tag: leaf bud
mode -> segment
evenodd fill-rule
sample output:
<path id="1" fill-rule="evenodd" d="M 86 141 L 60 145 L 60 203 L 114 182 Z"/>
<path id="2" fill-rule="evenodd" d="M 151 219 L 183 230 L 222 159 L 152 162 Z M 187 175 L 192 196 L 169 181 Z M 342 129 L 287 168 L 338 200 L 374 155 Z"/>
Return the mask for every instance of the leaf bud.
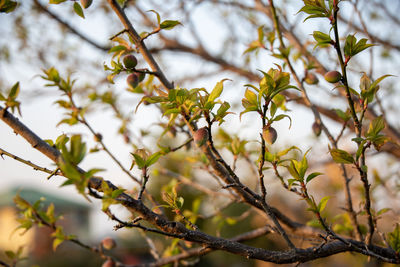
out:
<path id="1" fill-rule="evenodd" d="M 262 135 L 265 142 L 271 145 L 274 144 L 277 138 L 277 132 L 273 127 L 269 126 L 265 125 L 267 126 L 264 126 Z"/>
<path id="2" fill-rule="evenodd" d="M 327 72 L 324 76 L 325 80 L 331 83 L 336 83 L 340 81 L 342 77 L 341 73 L 337 71 L 331 71 Z"/>

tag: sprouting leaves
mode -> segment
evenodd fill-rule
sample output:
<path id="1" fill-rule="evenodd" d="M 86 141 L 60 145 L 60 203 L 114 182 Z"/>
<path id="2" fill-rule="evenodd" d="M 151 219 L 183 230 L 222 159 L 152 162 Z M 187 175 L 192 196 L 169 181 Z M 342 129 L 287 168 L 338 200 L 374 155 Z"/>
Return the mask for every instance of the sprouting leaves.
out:
<path id="1" fill-rule="evenodd" d="M 131 169 L 132 169 L 135 164 L 136 164 L 139 169 L 143 169 L 147 168 L 156 163 L 161 156 L 162 156 L 162 152 L 160 151 L 153 154 L 149 154 L 146 150 L 142 149 L 138 149 L 134 152 L 136 153 L 131 153 L 134 159 L 132 162 L 130 170 Z"/>
<path id="2" fill-rule="evenodd" d="M 304 6 L 297 12 L 303 12 L 307 14 L 309 14 L 304 21 L 305 21 L 311 18 L 320 18 L 318 17 L 324 18 L 328 18 L 331 16 L 333 8 L 333 1 L 329 0 L 329 5 L 327 6 L 325 2 L 325 0 L 303 0 L 304 4 Z"/>
<path id="3" fill-rule="evenodd" d="M 380 133 L 385 127 L 384 118 L 381 116 L 377 116 L 374 120 L 370 122 L 368 132 L 367 130 L 366 136 L 367 140 L 371 142 L 374 145 L 375 149 L 379 151 L 382 146 L 387 142 L 390 141 L 388 137 L 381 134 Z"/>
<path id="4" fill-rule="evenodd" d="M 103 170 L 95 168 L 85 172 L 81 171 L 77 166 L 84 158 L 86 154 L 86 144 L 82 140 L 81 135 L 73 135 L 69 140 L 64 136 L 58 143 L 58 145 L 60 148 L 62 156 L 57 163 L 64 176 L 69 179 L 62 185 L 74 184 L 79 193 L 83 195 L 86 199 L 85 190 L 87 187 L 90 178 L 91 178 L 98 172 Z M 69 142 L 69 149 L 67 145 L 68 140 Z"/>
<path id="5" fill-rule="evenodd" d="M 298 88 L 289 84 L 290 82 L 290 74 L 282 71 L 282 70 L 279 66 L 278 69 L 271 68 L 267 73 L 262 71 L 264 77 L 260 80 L 258 88 L 250 84 L 244 85 L 247 87 L 244 98 L 242 100 L 242 106 L 246 109 L 240 113 L 240 116 L 248 112 L 256 111 L 262 115 L 262 108 L 263 102 L 268 104 L 273 102 L 274 97 L 279 95 L 282 92 L 288 89 L 294 89 L 298 90 Z M 276 121 L 281 119 L 284 117 L 280 117 Z"/>
<path id="6" fill-rule="evenodd" d="M 0 101 L 3 101 L 5 104 L 6 108 L 11 108 L 13 114 L 16 108 L 18 112 L 21 116 L 20 106 L 20 102 L 15 99 L 18 97 L 20 90 L 20 86 L 18 81 L 17 83 L 15 83 L 9 91 L 8 96 L 6 97 L 2 94 L 0 92 Z"/>
<path id="7" fill-rule="evenodd" d="M 157 33 L 161 31 L 162 30 L 170 30 L 174 28 L 179 25 L 182 25 L 179 21 L 175 20 L 167 20 L 161 21 L 161 17 L 159 13 L 157 11 L 153 10 L 149 10 L 148 12 L 152 12 L 156 14 L 157 21 L 157 25 L 153 30 L 152 32 L 142 32 L 140 35 L 142 39 L 145 39 L 152 35 Z"/>
<path id="8" fill-rule="evenodd" d="M 330 45 L 334 42 L 333 41 L 329 35 L 319 31 L 314 31 L 313 34 L 313 36 L 316 42 L 317 42 L 315 46 L 314 45 L 314 49 L 317 47 L 325 47 Z"/>
<path id="9" fill-rule="evenodd" d="M 398 223 L 397 223 L 395 228 L 392 232 L 388 233 L 388 242 L 391 248 L 398 253 L 399 251 L 400 253 L 400 227 Z"/>
<path id="10" fill-rule="evenodd" d="M 371 80 L 364 72 L 360 79 L 360 84 L 359 86 L 361 91 L 360 95 L 367 103 L 371 103 L 374 99 L 376 94 L 380 88 L 379 83 L 383 80 L 388 77 L 393 76 L 388 74 L 380 77 L 374 81 L 371 81 Z"/>
<path id="11" fill-rule="evenodd" d="M 352 57 L 366 49 L 372 46 L 374 46 L 374 44 L 367 44 L 367 42 L 368 40 L 364 38 L 357 41 L 356 37 L 353 35 L 348 35 L 345 42 L 344 49 L 344 53 L 347 61 Z"/>

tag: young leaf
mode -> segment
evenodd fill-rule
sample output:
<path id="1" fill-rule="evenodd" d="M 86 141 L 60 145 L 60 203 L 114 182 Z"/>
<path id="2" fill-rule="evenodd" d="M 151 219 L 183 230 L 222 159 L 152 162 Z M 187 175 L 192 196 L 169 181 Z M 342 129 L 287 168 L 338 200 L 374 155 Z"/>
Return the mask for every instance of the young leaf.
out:
<path id="1" fill-rule="evenodd" d="M 174 28 L 174 27 L 178 25 L 182 25 L 179 21 L 173 20 L 165 20 L 160 24 L 160 28 L 166 30 L 170 30 Z"/>
<path id="2" fill-rule="evenodd" d="M 82 8 L 78 2 L 75 2 L 73 6 L 74 10 L 76 14 L 83 18 L 85 18 L 84 13 Z"/>
<path id="3" fill-rule="evenodd" d="M 328 201 L 331 197 L 330 196 L 326 196 L 322 198 L 319 203 L 317 208 L 318 208 L 319 213 L 321 213 L 325 208 Z"/>
<path id="4" fill-rule="evenodd" d="M 145 166 L 145 161 L 140 155 L 133 153 L 131 153 L 134 158 L 135 161 L 139 168 L 140 169 L 144 168 Z"/>
<path id="5" fill-rule="evenodd" d="M 370 123 L 369 128 L 366 135 L 369 136 L 374 136 L 378 135 L 380 131 L 384 129 L 385 125 L 385 123 L 383 117 L 384 116 L 378 116 Z"/>
<path id="6" fill-rule="evenodd" d="M 354 162 L 354 158 L 347 152 L 343 150 L 337 149 L 332 149 L 331 148 L 330 153 L 333 159 L 336 163 L 351 164 L 355 163 Z"/>
<path id="7" fill-rule="evenodd" d="M 306 179 L 306 183 L 310 182 L 310 181 L 318 176 L 324 174 L 319 172 L 318 172 L 314 172 L 310 174 L 309 174 Z"/>
<path id="8" fill-rule="evenodd" d="M 398 223 L 397 222 L 395 229 L 390 233 L 388 233 L 388 242 L 391 248 L 398 253 L 400 252 L 400 227 Z"/>

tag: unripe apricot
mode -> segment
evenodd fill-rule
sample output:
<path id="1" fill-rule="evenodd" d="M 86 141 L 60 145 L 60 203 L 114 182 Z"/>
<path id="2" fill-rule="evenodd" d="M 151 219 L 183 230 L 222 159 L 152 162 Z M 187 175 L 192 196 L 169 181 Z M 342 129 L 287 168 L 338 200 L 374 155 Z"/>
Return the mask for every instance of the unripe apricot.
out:
<path id="1" fill-rule="evenodd" d="M 139 82 L 139 78 L 137 74 L 135 73 L 130 74 L 127 78 L 127 83 L 130 87 L 134 88 L 138 86 Z"/>
<path id="2" fill-rule="evenodd" d="M 331 83 L 336 83 L 340 81 L 342 77 L 341 73 L 337 71 L 331 71 L 327 72 L 324 76 L 325 80 Z"/>
<path id="3" fill-rule="evenodd" d="M 92 4 L 93 0 L 80 0 L 80 2 L 83 7 L 84 8 L 86 9 Z"/>
<path id="4" fill-rule="evenodd" d="M 264 126 L 262 135 L 265 142 L 271 145 L 276 141 L 278 134 L 277 136 L 277 132 L 273 127 L 269 126 Z"/>
<path id="5" fill-rule="evenodd" d="M 135 56 L 133 55 L 128 55 L 123 58 L 123 61 L 125 68 L 129 69 L 133 69 L 135 68 L 137 64 L 137 60 Z"/>
<path id="6" fill-rule="evenodd" d="M 109 250 L 110 250 L 116 247 L 116 243 L 114 239 L 110 237 L 107 237 L 102 240 L 102 245 L 104 249 Z"/>
<path id="7" fill-rule="evenodd" d="M 318 84 L 319 81 L 317 77 L 314 73 L 307 73 L 307 74 L 304 81 L 308 84 L 313 85 Z"/>
<path id="8" fill-rule="evenodd" d="M 205 127 L 198 129 L 193 135 L 194 142 L 200 147 L 201 146 L 205 144 L 208 139 L 208 129 Z"/>

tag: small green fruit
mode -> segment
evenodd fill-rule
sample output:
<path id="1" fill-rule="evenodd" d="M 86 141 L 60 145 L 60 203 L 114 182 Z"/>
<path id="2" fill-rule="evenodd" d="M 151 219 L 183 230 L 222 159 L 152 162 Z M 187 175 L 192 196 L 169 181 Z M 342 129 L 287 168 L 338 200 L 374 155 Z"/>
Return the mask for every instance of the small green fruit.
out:
<path id="1" fill-rule="evenodd" d="M 114 261 L 110 259 L 109 259 L 103 263 L 102 266 L 103 267 L 115 267 L 116 265 Z"/>
<path id="2" fill-rule="evenodd" d="M 314 122 L 312 126 L 312 129 L 314 133 L 317 137 L 320 136 L 321 132 L 322 132 L 322 128 L 320 123 L 316 122 Z"/>
<path id="3" fill-rule="evenodd" d="M 114 239 L 110 237 L 107 237 L 102 240 L 102 245 L 104 249 L 109 250 L 110 250 L 116 247 L 116 243 Z"/>
<path id="4" fill-rule="evenodd" d="M 123 61 L 125 68 L 130 69 L 134 69 L 136 66 L 138 62 L 137 61 L 136 57 L 133 55 L 128 55 L 123 58 Z"/>
<path id="5" fill-rule="evenodd" d="M 340 81 L 342 77 L 341 73 L 337 71 L 331 71 L 327 72 L 324 76 L 325 80 L 331 83 L 336 83 Z"/>
<path id="6" fill-rule="evenodd" d="M 92 4 L 93 0 L 80 0 L 80 2 L 83 7 L 84 8 L 86 9 Z"/>
<path id="7" fill-rule="evenodd" d="M 134 73 L 130 74 L 127 78 L 127 83 L 130 87 L 135 88 L 138 86 L 139 82 L 139 75 L 138 77 L 137 73 Z"/>
<path id="8" fill-rule="evenodd" d="M 200 147 L 206 143 L 208 139 L 208 129 L 205 127 L 198 129 L 193 135 L 193 139 L 196 144 Z"/>
<path id="9" fill-rule="evenodd" d="M 277 136 L 277 132 L 273 127 L 269 126 L 264 126 L 262 135 L 265 142 L 271 145 L 276 141 L 278 134 Z"/>
<path id="10" fill-rule="evenodd" d="M 317 77 L 314 73 L 307 73 L 307 74 L 304 81 L 308 84 L 313 85 L 318 84 L 319 81 Z"/>

